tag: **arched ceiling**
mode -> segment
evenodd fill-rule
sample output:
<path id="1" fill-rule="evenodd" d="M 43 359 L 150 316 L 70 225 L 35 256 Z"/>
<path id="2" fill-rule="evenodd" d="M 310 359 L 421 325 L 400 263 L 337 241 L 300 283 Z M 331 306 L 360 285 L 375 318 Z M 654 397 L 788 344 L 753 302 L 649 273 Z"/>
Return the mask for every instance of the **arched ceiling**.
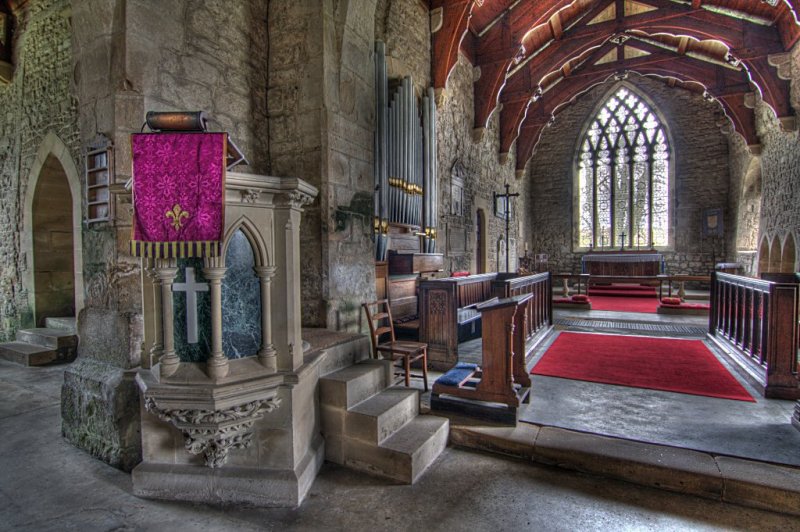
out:
<path id="1" fill-rule="evenodd" d="M 447 79 L 457 60 L 459 49 L 477 68 L 474 95 L 476 136 L 481 136 L 492 113 L 500 108 L 500 157 L 505 158 L 516 140 L 517 171 L 521 173 L 532 154 L 544 127 L 577 96 L 610 78 L 624 76 L 631 72 L 654 77 L 672 86 L 698 92 L 718 101 L 734 128 L 754 150 L 759 145 L 753 108 L 758 94 L 773 110 L 785 128 L 795 127 L 789 92 L 789 51 L 800 38 L 800 0 L 430 0 L 432 23 L 432 82 L 440 98 L 445 94 Z"/>

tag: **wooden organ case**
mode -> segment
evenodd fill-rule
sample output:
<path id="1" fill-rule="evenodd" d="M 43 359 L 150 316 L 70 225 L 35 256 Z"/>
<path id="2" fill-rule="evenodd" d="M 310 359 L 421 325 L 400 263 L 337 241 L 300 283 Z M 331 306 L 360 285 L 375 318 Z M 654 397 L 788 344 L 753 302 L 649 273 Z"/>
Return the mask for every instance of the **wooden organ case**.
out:
<path id="1" fill-rule="evenodd" d="M 418 100 L 411 76 L 389 82 L 386 70 L 385 43 L 378 41 L 375 48 L 376 74 L 376 124 L 375 147 L 374 220 L 376 274 L 376 292 L 379 298 L 388 297 L 398 335 L 416 336 L 419 324 L 417 291 L 420 277 L 443 270 L 443 255 L 436 252 L 438 209 L 436 141 L 436 110 L 433 89 L 429 88 L 422 98 Z"/>

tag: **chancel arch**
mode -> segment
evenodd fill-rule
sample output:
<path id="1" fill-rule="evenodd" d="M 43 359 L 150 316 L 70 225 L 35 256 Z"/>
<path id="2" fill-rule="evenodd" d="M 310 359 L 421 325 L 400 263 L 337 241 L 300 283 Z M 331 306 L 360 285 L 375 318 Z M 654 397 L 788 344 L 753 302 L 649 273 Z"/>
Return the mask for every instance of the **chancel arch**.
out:
<path id="1" fill-rule="evenodd" d="M 40 326 L 46 317 L 77 316 L 84 304 L 83 278 L 81 188 L 79 173 L 66 145 L 53 133 L 49 132 L 43 140 L 28 176 L 23 216 L 22 250 L 28 258 L 28 266 L 23 275 L 24 283 L 29 295 L 29 300 L 35 325 Z"/>
<path id="2" fill-rule="evenodd" d="M 629 83 L 621 82 L 611 88 L 589 116 L 576 147 L 576 165 L 574 183 L 573 211 L 575 232 L 572 243 L 577 250 L 601 249 L 611 247 L 627 247 L 668 249 L 674 246 L 674 187 L 673 178 L 675 153 L 666 121 L 657 108 L 641 91 Z"/>

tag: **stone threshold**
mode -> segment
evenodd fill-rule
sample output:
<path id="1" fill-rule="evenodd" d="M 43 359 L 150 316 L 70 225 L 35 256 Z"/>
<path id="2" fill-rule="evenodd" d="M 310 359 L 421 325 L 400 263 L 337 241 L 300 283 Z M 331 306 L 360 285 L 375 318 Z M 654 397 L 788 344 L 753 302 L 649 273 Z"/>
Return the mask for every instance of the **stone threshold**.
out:
<path id="1" fill-rule="evenodd" d="M 646 443 L 547 426 L 519 422 L 515 427 L 477 426 L 451 419 L 450 444 L 463 448 L 501 454 L 525 460 L 615 479 L 641 485 L 785 514 L 800 515 L 800 469 L 763 462 L 662 445 Z"/>

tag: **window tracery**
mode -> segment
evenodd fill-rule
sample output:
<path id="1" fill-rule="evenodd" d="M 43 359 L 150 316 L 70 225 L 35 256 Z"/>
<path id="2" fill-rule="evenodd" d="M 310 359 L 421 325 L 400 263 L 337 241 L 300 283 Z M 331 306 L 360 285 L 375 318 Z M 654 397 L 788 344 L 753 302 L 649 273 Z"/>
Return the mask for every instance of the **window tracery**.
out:
<path id="1" fill-rule="evenodd" d="M 670 237 L 670 167 L 671 153 L 666 130 L 653 109 L 639 96 L 627 87 L 622 86 L 611 95 L 592 120 L 580 144 L 578 159 L 578 188 L 579 192 L 578 219 L 578 246 L 584 248 L 618 246 L 644 248 L 668 246 Z"/>

